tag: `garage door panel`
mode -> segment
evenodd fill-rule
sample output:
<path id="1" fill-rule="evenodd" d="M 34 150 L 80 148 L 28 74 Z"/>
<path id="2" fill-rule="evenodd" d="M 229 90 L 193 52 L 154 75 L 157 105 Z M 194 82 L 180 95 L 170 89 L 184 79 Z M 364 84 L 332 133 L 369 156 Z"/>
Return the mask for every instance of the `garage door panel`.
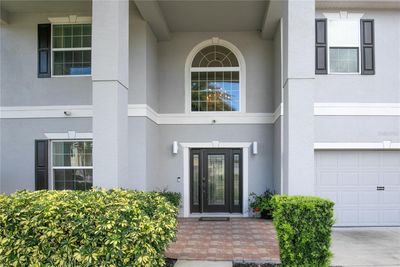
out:
<path id="1" fill-rule="evenodd" d="M 359 219 L 358 218 L 358 214 L 357 210 L 355 213 L 353 209 L 342 209 L 342 210 L 335 212 L 336 217 L 335 218 L 335 224 L 338 225 L 354 225 L 358 224 Z"/>
<path id="2" fill-rule="evenodd" d="M 359 211 L 359 224 L 362 225 L 379 225 L 380 219 L 380 209 L 378 208 L 360 208 Z"/>
<path id="3" fill-rule="evenodd" d="M 350 172 L 346 173 L 340 173 L 339 178 L 339 184 L 342 185 L 346 186 L 357 185 L 359 184 L 359 176 L 357 172 Z"/>
<path id="4" fill-rule="evenodd" d="M 384 186 L 400 186 L 400 171 L 398 172 L 384 172 L 382 175 L 382 180 L 381 185 Z"/>
<path id="5" fill-rule="evenodd" d="M 317 151 L 315 156 L 316 160 L 315 164 L 316 170 L 316 187 L 317 195 L 330 199 L 335 202 L 335 213 L 336 225 L 341 226 L 400 226 L 400 151 Z M 385 190 L 377 190 L 377 188 L 383 186 Z"/>
<path id="6" fill-rule="evenodd" d="M 322 197 L 320 198 L 325 198 L 335 202 L 338 202 L 339 200 L 338 196 L 338 192 L 327 192 L 322 191 L 318 192 L 317 196 Z"/>
<path id="7" fill-rule="evenodd" d="M 317 165 L 321 167 L 322 168 L 337 168 L 337 155 L 335 154 L 331 154 L 329 155 L 324 155 L 319 157 L 317 154 L 316 158 L 315 156 Z"/>
<path id="8" fill-rule="evenodd" d="M 379 168 L 380 164 L 380 156 L 374 151 L 366 151 L 362 152 L 359 152 L 354 154 L 355 158 L 356 157 L 358 156 L 359 162 L 359 167 L 360 169 L 364 169 Z"/>
<path id="9" fill-rule="evenodd" d="M 346 169 L 348 168 L 353 169 L 358 168 L 358 157 L 354 157 L 354 153 L 347 151 L 343 152 L 341 152 L 337 154 L 338 168 L 341 169 Z"/>
<path id="10" fill-rule="evenodd" d="M 359 192 L 359 204 L 360 206 L 367 205 L 373 205 L 379 203 L 379 192 L 375 191 L 370 191 L 372 192 Z"/>
<path id="11" fill-rule="evenodd" d="M 334 172 L 321 172 L 319 175 L 319 179 L 318 179 L 320 187 L 321 186 L 327 186 L 338 185 L 338 174 Z"/>
<path id="12" fill-rule="evenodd" d="M 358 192 L 343 192 L 339 193 L 341 194 L 340 204 L 347 205 L 358 205 L 359 201 L 359 196 Z"/>
<path id="13" fill-rule="evenodd" d="M 359 174 L 360 180 L 360 185 L 365 185 L 376 186 L 380 184 L 380 176 L 379 172 L 364 172 L 360 171 Z"/>
<path id="14" fill-rule="evenodd" d="M 399 224 L 400 218 L 400 210 L 396 209 L 384 209 L 382 210 L 381 211 L 381 225 L 385 225 L 389 226 L 392 225 L 394 226 Z"/>
<path id="15" fill-rule="evenodd" d="M 381 156 L 382 162 L 382 166 L 388 168 L 400 169 L 400 161 L 399 152 L 397 151 L 388 151 L 384 153 L 382 153 L 382 158 Z"/>
<path id="16" fill-rule="evenodd" d="M 386 191 L 386 190 L 381 194 L 382 196 L 382 204 L 389 205 L 400 205 L 400 191 Z"/>

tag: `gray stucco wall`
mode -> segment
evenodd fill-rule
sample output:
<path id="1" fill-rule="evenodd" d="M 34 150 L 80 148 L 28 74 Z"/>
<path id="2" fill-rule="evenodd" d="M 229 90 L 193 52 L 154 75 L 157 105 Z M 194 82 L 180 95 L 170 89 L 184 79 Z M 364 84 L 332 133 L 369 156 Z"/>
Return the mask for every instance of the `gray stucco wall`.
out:
<path id="1" fill-rule="evenodd" d="M 157 188 L 167 188 L 170 190 L 183 193 L 183 184 L 177 182 L 177 177 L 183 177 L 183 154 L 181 146 L 178 155 L 173 155 L 171 148 L 173 141 L 184 142 L 209 142 L 213 141 L 228 142 L 247 142 L 258 141 L 258 155 L 252 155 L 250 150 L 249 165 L 249 192 L 254 192 L 261 193 L 267 188 L 273 188 L 272 167 L 273 133 L 273 129 L 271 125 L 215 125 L 211 126 L 207 125 L 163 125 L 159 127 L 159 172 L 159 177 L 155 184 L 152 184 Z"/>
<path id="2" fill-rule="evenodd" d="M 1 179 L 1 191 L 7 193 L 11 193 L 17 190 L 25 189 L 34 190 L 34 141 L 37 139 L 46 139 L 44 133 L 66 133 L 67 131 L 86 132 L 91 132 L 92 126 L 91 119 L 83 118 L 68 118 L 64 119 L 0 119 L 1 132 L 0 139 L 0 155 L 1 161 L 0 165 Z"/>
<path id="3" fill-rule="evenodd" d="M 315 84 L 315 102 L 372 102 L 377 103 L 396 102 L 400 101 L 400 25 L 400 12 L 396 11 L 351 10 L 347 12 L 361 13 L 365 14 L 362 18 L 374 19 L 375 23 L 375 49 L 376 71 L 376 75 L 316 75 Z M 333 10 L 325 11 L 319 10 L 315 13 L 317 17 L 323 17 L 323 12 L 332 13 L 339 12 L 339 10 Z"/>
<path id="4" fill-rule="evenodd" d="M 246 63 L 247 70 L 246 76 L 247 104 L 247 112 L 273 112 L 273 46 L 271 41 L 261 40 L 259 32 L 230 32 L 216 33 L 194 32 L 173 33 L 171 41 L 159 42 L 158 49 L 159 79 L 159 107 L 161 113 L 181 113 L 185 111 L 185 62 L 191 50 L 198 44 L 213 37 L 218 37 L 230 42 L 238 47 L 243 56 Z"/>
<path id="5" fill-rule="evenodd" d="M 44 14 L 22 13 L 10 13 L 10 24 L 1 26 L 0 37 L 1 67 L 0 102 L 1 106 L 21 106 L 50 105 L 73 105 L 91 104 L 92 100 L 91 81 L 91 77 L 81 77 L 37 78 L 37 24 L 42 23 L 49 23 L 48 17 L 53 16 L 67 16 L 71 14 Z"/>
<path id="6" fill-rule="evenodd" d="M 157 40 L 147 22 L 143 20 L 135 5 L 130 5 L 130 52 L 129 57 L 130 71 L 129 91 L 128 98 L 130 104 L 142 104 L 146 103 L 155 110 L 158 111 L 158 59 L 157 55 L 158 51 Z"/>
<path id="7" fill-rule="evenodd" d="M 278 108 L 282 101 L 282 77 L 281 46 L 282 45 L 281 38 L 281 28 L 279 24 L 275 33 L 273 42 L 274 48 L 274 106 L 275 110 Z M 274 136 L 273 141 L 273 170 L 274 188 L 275 192 L 280 193 L 282 185 L 281 184 L 281 172 L 282 164 L 281 160 L 282 150 L 282 125 L 281 121 L 282 117 L 279 117 L 273 125 Z"/>
<path id="8" fill-rule="evenodd" d="M 315 116 L 315 142 L 380 142 L 385 141 L 400 142 L 400 116 Z"/>

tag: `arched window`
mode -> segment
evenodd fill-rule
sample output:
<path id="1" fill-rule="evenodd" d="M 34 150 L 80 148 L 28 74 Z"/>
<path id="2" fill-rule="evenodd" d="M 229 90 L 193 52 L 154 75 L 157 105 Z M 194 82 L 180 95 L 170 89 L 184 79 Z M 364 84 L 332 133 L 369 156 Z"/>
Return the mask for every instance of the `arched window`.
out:
<path id="1" fill-rule="evenodd" d="M 240 67 L 238 59 L 232 51 L 226 47 L 221 45 L 210 45 L 201 49 L 193 58 L 190 69 L 191 86 L 190 91 L 191 95 L 190 104 L 192 112 L 212 112 L 235 111 L 240 111 L 241 96 L 240 87 Z"/>

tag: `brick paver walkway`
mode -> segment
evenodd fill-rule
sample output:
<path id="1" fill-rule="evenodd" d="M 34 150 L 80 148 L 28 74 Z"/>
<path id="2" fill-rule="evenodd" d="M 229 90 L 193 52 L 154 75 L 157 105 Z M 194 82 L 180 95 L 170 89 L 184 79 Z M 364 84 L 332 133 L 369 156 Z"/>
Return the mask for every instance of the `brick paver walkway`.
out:
<path id="1" fill-rule="evenodd" d="M 200 221 L 196 218 L 181 218 L 179 222 L 176 242 L 171 243 L 166 253 L 166 256 L 173 259 L 208 260 L 224 260 L 247 261 L 279 261 L 279 248 L 277 242 L 275 229 L 271 221 L 259 219 L 235 218 L 231 218 L 230 221 Z"/>

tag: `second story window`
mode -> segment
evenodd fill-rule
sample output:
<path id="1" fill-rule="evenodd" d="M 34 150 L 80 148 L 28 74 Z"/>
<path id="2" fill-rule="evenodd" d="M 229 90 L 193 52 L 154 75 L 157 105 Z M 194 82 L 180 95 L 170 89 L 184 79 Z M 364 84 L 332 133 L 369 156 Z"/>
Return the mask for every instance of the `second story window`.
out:
<path id="1" fill-rule="evenodd" d="M 359 73 L 360 71 L 360 23 L 360 19 L 330 19 L 328 22 L 328 34 L 329 72 L 332 73 Z"/>
<path id="2" fill-rule="evenodd" d="M 191 112 L 208 111 L 208 112 L 223 111 L 240 111 L 240 93 L 239 78 L 240 70 L 238 61 L 235 55 L 226 47 L 218 45 L 211 45 L 200 50 L 193 60 L 191 68 Z"/>
<path id="3" fill-rule="evenodd" d="M 52 61 L 52 76 L 58 76 L 83 75 L 91 75 L 91 35 L 92 29 L 91 24 L 52 24 L 52 54 L 53 52 Z"/>

